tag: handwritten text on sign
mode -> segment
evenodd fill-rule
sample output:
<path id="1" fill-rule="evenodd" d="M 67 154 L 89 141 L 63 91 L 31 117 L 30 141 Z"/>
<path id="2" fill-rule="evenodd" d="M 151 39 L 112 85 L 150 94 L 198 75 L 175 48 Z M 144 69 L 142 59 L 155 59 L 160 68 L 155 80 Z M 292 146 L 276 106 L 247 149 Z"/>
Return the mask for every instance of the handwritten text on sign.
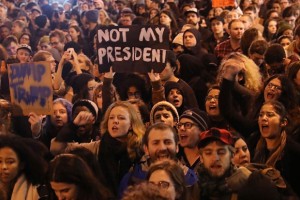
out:
<path id="1" fill-rule="evenodd" d="M 13 113 L 17 115 L 23 114 L 26 115 L 30 112 L 34 112 L 38 114 L 50 114 L 52 107 L 52 87 L 50 67 L 48 62 L 37 62 L 35 63 L 27 63 L 19 64 L 21 63 L 12 64 L 8 67 L 9 73 L 9 81 L 12 103 L 17 106 L 21 109 L 22 113 Z"/>
<path id="2" fill-rule="evenodd" d="M 109 27 L 103 27 L 98 30 L 98 48 L 99 70 L 101 72 L 109 71 L 109 67 L 113 65 L 114 71 L 121 72 L 149 72 L 152 68 L 157 72 L 163 71 L 166 61 L 166 51 L 169 47 L 168 41 L 169 35 L 169 31 L 167 27 L 163 26 L 137 26 L 127 27 L 111 26 Z"/>

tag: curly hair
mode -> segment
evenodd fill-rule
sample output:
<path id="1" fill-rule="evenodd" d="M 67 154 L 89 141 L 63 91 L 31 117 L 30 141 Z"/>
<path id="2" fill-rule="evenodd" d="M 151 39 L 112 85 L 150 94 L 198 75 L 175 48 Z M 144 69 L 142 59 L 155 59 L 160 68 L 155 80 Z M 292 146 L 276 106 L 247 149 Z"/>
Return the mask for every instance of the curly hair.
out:
<path id="1" fill-rule="evenodd" d="M 247 89 L 251 90 L 256 93 L 259 93 L 261 89 L 262 85 L 262 77 L 260 73 L 259 68 L 253 61 L 244 55 L 240 53 L 236 52 L 230 54 L 225 57 L 220 65 L 219 70 L 218 68 L 217 83 L 219 84 L 221 83 L 225 70 L 226 62 L 230 59 L 235 59 L 240 62 L 244 63 L 245 67 L 243 84 Z"/>

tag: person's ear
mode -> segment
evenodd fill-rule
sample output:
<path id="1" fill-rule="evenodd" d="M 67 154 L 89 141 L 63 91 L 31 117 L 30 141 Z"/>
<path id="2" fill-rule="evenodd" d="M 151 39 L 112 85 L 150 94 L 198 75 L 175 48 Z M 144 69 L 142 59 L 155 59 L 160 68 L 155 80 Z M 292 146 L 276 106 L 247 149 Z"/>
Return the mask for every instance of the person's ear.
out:
<path id="1" fill-rule="evenodd" d="M 149 151 L 147 145 L 146 146 L 144 143 L 143 148 L 145 155 L 148 155 L 149 157 Z"/>
<path id="2" fill-rule="evenodd" d="M 285 118 L 281 121 L 280 126 L 282 127 L 286 127 L 288 123 L 288 120 Z"/>

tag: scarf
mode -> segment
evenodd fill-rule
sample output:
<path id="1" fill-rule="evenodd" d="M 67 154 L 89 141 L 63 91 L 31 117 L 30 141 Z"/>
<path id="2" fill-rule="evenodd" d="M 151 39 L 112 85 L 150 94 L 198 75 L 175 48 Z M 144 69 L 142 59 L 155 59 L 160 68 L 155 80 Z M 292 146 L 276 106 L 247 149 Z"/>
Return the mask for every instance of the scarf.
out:
<path id="1" fill-rule="evenodd" d="M 281 157 L 283 153 L 284 148 L 286 144 L 286 141 L 287 135 L 285 131 L 282 131 L 280 138 L 277 142 L 275 149 L 271 151 L 268 153 L 265 139 L 261 137 L 260 138 L 257 144 L 255 151 L 254 159 L 253 160 L 258 163 L 262 163 L 275 168 L 275 165 L 278 160 L 280 160 Z"/>
<path id="2" fill-rule="evenodd" d="M 105 133 L 102 138 L 98 156 L 98 158 L 102 172 L 104 175 L 104 183 L 111 191 L 111 192 L 117 196 L 118 190 L 119 185 L 122 178 L 129 170 L 132 165 L 132 163 L 128 155 L 127 148 L 127 142 L 122 142 L 116 139 L 111 137 L 109 133 Z"/>
<path id="3" fill-rule="evenodd" d="M 37 186 L 34 186 L 28 182 L 24 174 L 22 174 L 17 180 L 14 186 L 11 198 L 11 200 L 38 200 L 39 198 L 39 196 L 37 190 Z"/>
<path id="4" fill-rule="evenodd" d="M 199 178 L 199 183 L 201 194 L 201 199 L 215 199 L 213 198 L 220 199 L 230 199 L 232 194 L 232 193 L 228 187 L 226 181 L 226 177 L 228 177 L 232 174 L 233 174 L 235 169 L 234 168 L 232 164 L 230 168 L 222 177 L 218 178 L 212 178 L 209 174 L 205 168 L 203 164 L 201 164 L 198 172 Z"/>

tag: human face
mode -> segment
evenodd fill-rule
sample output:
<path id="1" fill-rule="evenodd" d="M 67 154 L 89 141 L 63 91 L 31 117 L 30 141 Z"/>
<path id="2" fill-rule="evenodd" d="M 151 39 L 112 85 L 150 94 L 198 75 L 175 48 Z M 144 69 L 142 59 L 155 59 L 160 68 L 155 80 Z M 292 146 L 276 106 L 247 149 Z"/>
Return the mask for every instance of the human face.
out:
<path id="1" fill-rule="evenodd" d="M 18 156 L 14 150 L 9 147 L 4 147 L 0 149 L 0 182 L 7 186 L 11 184 L 15 179 L 18 175 L 22 167 L 19 159 Z"/>
<path id="2" fill-rule="evenodd" d="M 156 16 L 158 15 L 158 11 L 156 9 L 152 9 L 154 10 L 151 10 L 149 16 L 150 14 L 150 19 L 151 19 Z"/>
<path id="3" fill-rule="evenodd" d="M 168 26 L 170 26 L 172 20 L 167 14 L 163 13 L 161 13 L 160 16 L 160 24 Z"/>
<path id="4" fill-rule="evenodd" d="M 7 18 L 7 10 L 5 8 L 1 7 L 0 8 L 0 19 L 4 19 Z"/>
<path id="5" fill-rule="evenodd" d="M 183 97 L 181 91 L 177 89 L 171 89 L 167 97 L 168 101 L 177 108 L 181 107 L 183 102 Z"/>
<path id="6" fill-rule="evenodd" d="M 28 50 L 24 49 L 20 49 L 18 50 L 17 51 L 16 58 L 17 56 L 17 58 L 20 62 L 21 63 L 25 63 L 29 62 L 30 56 L 30 54 Z"/>
<path id="7" fill-rule="evenodd" d="M 50 118 L 52 124 L 56 127 L 61 127 L 65 125 L 68 121 L 68 117 L 67 110 L 64 105 L 59 102 L 58 102 L 53 105 L 53 113 Z"/>
<path id="8" fill-rule="evenodd" d="M 78 32 L 73 28 L 69 28 L 69 34 L 71 37 L 73 42 L 74 41 L 78 41 L 78 37 L 80 34 L 80 32 Z"/>
<path id="9" fill-rule="evenodd" d="M 141 94 L 139 90 L 134 86 L 132 86 L 128 88 L 128 90 L 127 95 L 129 100 L 134 100 L 139 99 L 141 98 Z"/>
<path id="10" fill-rule="evenodd" d="M 220 117 L 220 112 L 219 108 L 218 101 L 220 90 L 218 89 L 212 89 L 208 94 L 205 100 L 206 100 L 205 103 L 206 113 L 207 111 L 208 116 L 213 117 L 213 118 Z"/>
<path id="11" fill-rule="evenodd" d="M 211 23 L 211 28 L 213 32 L 213 33 L 218 34 L 223 33 L 224 31 L 223 23 L 217 20 L 213 20 Z"/>
<path id="12" fill-rule="evenodd" d="M 237 21 L 237 22 L 232 23 L 230 28 L 229 31 L 231 39 L 236 40 L 241 40 L 241 38 L 244 32 L 244 24 L 241 22 Z"/>
<path id="13" fill-rule="evenodd" d="M 227 14 L 226 18 L 226 22 L 228 23 L 232 20 L 234 19 L 238 19 L 238 14 L 235 12 L 231 11 L 231 12 Z"/>
<path id="14" fill-rule="evenodd" d="M 108 122 L 108 131 L 110 135 L 114 138 L 122 140 L 122 138 L 127 137 L 128 132 L 131 128 L 131 122 L 129 114 L 128 109 L 120 106 L 117 106 L 112 109 L 109 115 Z"/>
<path id="15" fill-rule="evenodd" d="M 59 200 L 77 200 L 78 198 L 78 187 L 74 184 L 67 183 L 61 182 L 57 182 L 51 181 L 50 183 L 52 188 L 54 191 L 58 199 Z"/>
<path id="16" fill-rule="evenodd" d="M 170 198 L 171 200 L 175 200 L 176 198 L 176 192 L 174 184 L 170 177 L 167 173 L 166 171 L 162 170 L 155 170 L 150 176 L 148 181 L 157 185 L 161 188 L 159 189 L 165 190 L 170 194 Z M 170 185 L 166 188 L 162 188 L 161 183 L 162 183 L 165 182 L 169 184 Z"/>
<path id="17" fill-rule="evenodd" d="M 51 44 L 52 48 L 56 48 L 59 52 L 62 52 L 63 50 L 63 46 L 65 45 L 63 45 L 58 37 L 54 36 L 55 37 L 51 37 L 50 40 L 50 46 Z"/>
<path id="18" fill-rule="evenodd" d="M 177 151 L 178 153 L 178 147 L 175 141 L 173 132 L 169 129 L 164 130 L 152 129 L 149 134 L 148 139 L 148 144 L 144 146 L 144 150 L 146 154 L 146 155 L 150 156 L 151 161 L 153 162 L 159 160 L 163 160 L 168 158 L 173 160 L 176 156 Z"/>
<path id="19" fill-rule="evenodd" d="M 279 3 L 273 3 L 272 8 L 273 9 L 279 13 L 281 13 L 281 8 Z"/>
<path id="20" fill-rule="evenodd" d="M 245 31 L 246 30 L 250 28 L 252 24 L 251 23 L 248 17 L 250 16 L 241 16 L 239 19 L 243 22 L 244 26 Z"/>
<path id="21" fill-rule="evenodd" d="M 264 91 L 264 98 L 265 102 L 267 102 L 273 100 L 277 100 L 280 96 L 282 91 L 282 87 L 281 82 L 278 78 L 274 78 L 276 79 L 271 80 L 265 88 Z"/>
<path id="22" fill-rule="evenodd" d="M 50 45 L 48 44 L 50 43 L 45 42 L 44 43 L 40 43 L 39 48 L 41 49 L 39 50 L 44 50 L 51 49 Z"/>
<path id="23" fill-rule="evenodd" d="M 214 9 L 214 15 L 216 16 L 220 16 L 223 11 L 224 10 L 220 7 L 218 7 Z"/>
<path id="24" fill-rule="evenodd" d="M 193 148 L 197 147 L 199 140 L 199 134 L 201 131 L 197 125 L 195 124 L 193 120 L 186 118 L 182 118 L 179 123 L 182 124 L 188 123 L 192 123 L 193 125 L 192 127 L 188 129 L 183 126 L 185 125 L 180 126 L 180 128 L 178 128 L 179 139 L 179 143 L 181 147 Z"/>
<path id="25" fill-rule="evenodd" d="M 277 22 L 272 20 L 272 21 L 269 22 L 268 27 L 268 32 L 271 34 L 275 34 L 277 30 Z"/>
<path id="26" fill-rule="evenodd" d="M 257 53 L 252 53 L 254 54 L 249 54 L 249 57 L 255 62 L 257 66 L 260 66 L 264 61 L 264 55 L 261 55 Z"/>
<path id="27" fill-rule="evenodd" d="M 171 66 L 169 62 L 167 62 L 165 67 L 163 71 L 160 73 L 160 77 L 162 81 L 166 82 L 166 81 L 170 80 L 170 77 L 171 79 L 173 75 L 174 77 L 174 70 Z"/>
<path id="28" fill-rule="evenodd" d="M 276 113 L 276 111 L 273 106 L 269 104 L 266 104 L 262 106 L 262 107 L 259 114 L 258 123 L 260 131 L 262 137 L 266 139 L 275 139 L 279 137 L 280 137 L 280 135 L 282 128 L 281 118 L 279 114 Z"/>
<path id="29" fill-rule="evenodd" d="M 96 121 L 94 120 L 84 125 L 80 125 L 76 132 L 77 136 L 83 139 L 84 139 L 90 136 L 90 134 L 89 136 L 91 130 L 92 130 L 93 123 Z M 73 122 L 74 120 L 81 111 L 83 111 L 91 113 L 91 112 L 87 107 L 83 106 L 77 106 L 72 114 Z"/>
<path id="30" fill-rule="evenodd" d="M 123 26 L 128 26 L 132 25 L 132 18 L 131 20 L 130 16 L 123 16 L 122 15 L 121 20 Z"/>
<path id="31" fill-rule="evenodd" d="M 102 91 L 99 91 L 99 92 L 96 97 L 97 104 L 98 108 L 102 109 L 103 100 L 102 95 Z"/>
<path id="32" fill-rule="evenodd" d="M 285 17 L 284 20 L 286 22 L 292 26 L 293 29 L 295 26 L 296 16 L 291 16 L 289 17 Z"/>
<path id="33" fill-rule="evenodd" d="M 191 48 L 195 46 L 196 46 L 197 42 L 196 38 L 195 38 L 194 34 L 193 34 L 190 32 L 185 32 L 183 40 L 184 44 L 185 47 L 187 48 Z"/>
<path id="34" fill-rule="evenodd" d="M 105 13 L 102 11 L 100 11 L 99 14 L 99 18 L 102 23 L 105 21 L 106 17 Z"/>
<path id="35" fill-rule="evenodd" d="M 97 88 L 97 83 L 94 79 L 89 81 L 88 80 L 87 86 L 89 95 L 89 99 L 92 100 L 93 98 L 94 93 L 96 86 Z"/>
<path id="36" fill-rule="evenodd" d="M 278 18 L 279 17 L 278 12 L 272 12 L 269 17 L 271 19 Z"/>
<path id="37" fill-rule="evenodd" d="M 11 33 L 14 34 L 22 33 L 23 29 L 24 28 L 22 28 L 18 25 L 14 23 L 12 26 Z"/>
<path id="38" fill-rule="evenodd" d="M 46 58 L 47 59 L 45 60 L 50 62 L 50 67 L 52 75 L 54 72 L 55 74 L 56 68 L 56 63 L 54 58 L 52 57 L 54 56 L 49 56 Z"/>
<path id="39" fill-rule="evenodd" d="M 20 44 L 25 44 L 30 45 L 30 39 L 29 35 L 23 35 L 20 39 Z"/>
<path id="40" fill-rule="evenodd" d="M 10 32 L 9 28 L 5 27 L 2 27 L 0 30 L 0 37 L 4 39 L 5 38 L 10 34 Z"/>
<path id="41" fill-rule="evenodd" d="M 289 1 L 287 0 L 280 0 L 280 4 L 281 10 L 283 10 L 290 5 Z"/>
<path id="42" fill-rule="evenodd" d="M 234 165 L 238 167 L 240 166 L 244 166 L 250 163 L 250 153 L 247 144 L 246 145 L 245 141 L 241 138 L 236 141 L 234 146 L 235 150 L 235 153 L 232 160 Z"/>
<path id="43" fill-rule="evenodd" d="M 213 141 L 201 149 L 201 152 L 200 157 L 202 161 L 205 168 L 211 177 L 215 178 L 219 178 L 221 177 L 229 170 L 231 162 L 232 155 L 231 154 L 228 145 L 225 145 L 219 141 Z"/>
<path id="44" fill-rule="evenodd" d="M 284 31 L 283 34 L 283 35 L 287 35 L 288 36 L 293 37 L 293 30 L 292 29 L 288 29 Z"/>
<path id="45" fill-rule="evenodd" d="M 284 48 L 285 49 L 290 45 L 291 41 L 287 38 L 283 38 L 280 42 L 280 46 L 281 44 Z"/>
<path id="46" fill-rule="evenodd" d="M 165 109 L 161 110 L 159 110 L 155 112 L 154 117 L 154 123 L 161 122 L 162 122 L 173 127 L 175 124 L 175 122 L 172 114 L 171 111 L 169 111 Z"/>
<path id="47" fill-rule="evenodd" d="M 7 47 L 7 52 L 9 56 L 15 56 L 17 51 L 17 44 L 15 42 L 11 42 Z"/>
<path id="48" fill-rule="evenodd" d="M 200 19 L 200 18 L 197 14 L 193 13 L 188 13 L 186 18 L 187 24 L 197 25 L 199 23 Z"/>
<path id="49" fill-rule="evenodd" d="M 253 11 L 249 10 L 247 11 L 245 11 L 244 14 L 251 16 L 251 17 L 254 21 L 257 17 L 257 16 Z"/>

